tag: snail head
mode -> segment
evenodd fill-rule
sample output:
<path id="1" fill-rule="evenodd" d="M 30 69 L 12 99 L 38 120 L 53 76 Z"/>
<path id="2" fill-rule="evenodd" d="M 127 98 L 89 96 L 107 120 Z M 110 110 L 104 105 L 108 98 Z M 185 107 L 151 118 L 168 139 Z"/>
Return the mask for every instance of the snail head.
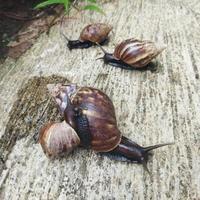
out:
<path id="1" fill-rule="evenodd" d="M 98 45 L 99 47 L 102 51 L 104 54 L 104 56 L 96 59 L 97 60 L 103 59 L 102 60 L 105 62 L 103 63 L 108 63 L 112 61 L 112 60 L 116 60 L 113 55 L 114 54 L 109 53 L 98 43 L 96 43 L 97 47 Z"/>
<path id="2" fill-rule="evenodd" d="M 53 98 L 57 105 L 58 105 L 61 112 L 62 113 L 64 113 L 64 111 L 70 102 L 70 98 L 75 92 L 77 87 L 76 84 L 64 84 L 58 83 L 60 84 L 49 84 L 48 83 L 47 88 L 50 94 Z"/>

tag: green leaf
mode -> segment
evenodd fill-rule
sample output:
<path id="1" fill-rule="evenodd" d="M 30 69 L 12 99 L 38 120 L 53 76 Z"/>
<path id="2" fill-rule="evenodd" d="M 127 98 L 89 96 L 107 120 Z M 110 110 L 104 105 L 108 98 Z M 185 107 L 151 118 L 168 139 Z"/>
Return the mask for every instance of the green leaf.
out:
<path id="1" fill-rule="evenodd" d="M 97 5 L 91 4 L 89 4 L 85 6 L 84 5 L 83 10 L 86 10 L 95 11 L 105 15 L 105 14 L 101 8 L 100 9 Z"/>
<path id="2" fill-rule="evenodd" d="M 70 5 L 70 0 L 63 0 L 64 2 L 65 11 L 67 11 L 69 9 Z"/>
<path id="3" fill-rule="evenodd" d="M 96 0 L 86 0 L 92 3 L 96 3 Z"/>
<path id="4" fill-rule="evenodd" d="M 70 0 L 49 0 L 45 1 L 41 3 L 40 3 L 37 5 L 36 5 L 35 9 L 42 8 L 43 8 L 50 5 L 55 4 L 63 4 L 65 8 L 65 10 L 66 12 L 69 8 L 70 4 Z"/>
<path id="5" fill-rule="evenodd" d="M 45 7 L 49 5 L 55 4 L 59 4 L 63 3 L 62 0 L 48 0 L 46 1 L 45 1 L 36 5 L 35 8 L 36 9 Z"/>

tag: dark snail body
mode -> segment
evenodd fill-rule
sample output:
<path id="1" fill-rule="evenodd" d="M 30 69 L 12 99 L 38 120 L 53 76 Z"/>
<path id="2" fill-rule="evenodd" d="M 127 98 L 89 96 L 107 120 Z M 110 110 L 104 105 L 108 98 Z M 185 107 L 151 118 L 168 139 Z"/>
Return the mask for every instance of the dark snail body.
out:
<path id="1" fill-rule="evenodd" d="M 148 168 L 147 167 L 147 163 L 150 155 L 152 155 L 151 150 L 153 150 L 157 148 L 165 146 L 170 144 L 170 143 L 154 145 L 153 146 L 143 147 L 134 142 L 127 138 L 123 136 L 122 136 L 120 144 L 114 149 L 112 151 L 105 153 L 101 153 L 101 154 L 109 157 L 112 159 L 120 161 L 135 163 L 142 164 L 147 171 L 149 172 Z"/>
<path id="2" fill-rule="evenodd" d="M 132 70 L 143 70 L 147 68 L 148 68 L 148 64 L 158 55 L 165 49 L 165 47 L 160 45 L 155 45 L 153 42 L 149 41 L 143 41 L 135 39 L 127 39 L 116 46 L 116 47 L 113 54 L 109 53 L 108 53 L 100 46 L 104 53 L 104 56 L 99 59 L 103 59 L 105 64 L 109 64 L 115 67 L 118 67 L 123 69 Z"/>
<path id="3" fill-rule="evenodd" d="M 100 44 L 98 45 L 103 45 L 107 43 L 108 41 L 108 36 L 110 32 L 112 29 L 112 27 L 106 24 L 102 23 L 94 23 L 96 24 L 91 24 L 86 26 L 82 31 L 78 40 L 69 40 L 62 32 L 62 34 L 68 42 L 68 44 L 67 45 L 70 50 L 75 49 L 81 49 L 88 48 L 97 44 L 96 43 Z"/>
<path id="4" fill-rule="evenodd" d="M 148 65 L 144 66 L 139 68 L 134 66 L 130 66 L 130 65 L 126 63 L 121 60 L 116 59 L 112 54 L 107 53 L 100 59 L 103 59 L 105 64 L 108 64 L 113 66 L 119 68 L 127 70 L 141 70 L 141 71 L 148 68 Z"/>
<path id="5" fill-rule="evenodd" d="M 143 147 L 125 137 L 121 135 L 121 133 L 118 128 L 117 125 L 114 107 L 112 102 L 107 95 L 100 91 L 100 90 L 89 87 L 81 87 L 79 88 L 74 85 L 52 85 L 49 87 L 51 94 L 58 105 L 61 112 L 64 116 L 66 122 L 76 131 L 80 138 L 80 145 L 94 150 L 110 157 L 116 160 L 118 160 L 142 164 L 146 169 L 146 164 L 151 150 L 167 145 L 170 143 L 156 145 L 147 147 Z"/>
<path id="6" fill-rule="evenodd" d="M 93 42 L 87 41 L 74 40 L 70 40 L 69 42 L 68 40 L 67 47 L 70 49 L 68 50 L 77 49 L 81 49 L 88 48 L 94 45 Z"/>
<path id="7" fill-rule="evenodd" d="M 89 123 L 87 117 L 87 116 L 82 113 L 82 109 L 77 107 L 75 107 L 74 110 L 74 122 L 76 126 L 74 127 L 76 127 L 76 131 L 80 139 L 82 146 L 84 146 L 86 148 L 90 148 L 92 139 L 92 136 L 89 129 Z"/>
<path id="8" fill-rule="evenodd" d="M 89 48 L 96 45 L 97 44 L 93 42 L 86 40 L 88 41 L 73 40 L 69 40 L 67 44 L 67 48 L 68 46 L 69 50 L 76 49 L 82 49 Z M 107 43 L 108 42 L 108 38 L 107 38 L 98 44 L 103 45 Z"/>

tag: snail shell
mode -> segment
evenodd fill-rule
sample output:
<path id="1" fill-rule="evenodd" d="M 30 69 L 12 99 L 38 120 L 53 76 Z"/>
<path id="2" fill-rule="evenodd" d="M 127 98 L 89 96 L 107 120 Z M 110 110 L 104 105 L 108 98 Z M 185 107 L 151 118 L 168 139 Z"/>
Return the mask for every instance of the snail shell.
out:
<path id="1" fill-rule="evenodd" d="M 97 59 L 103 59 L 105 64 L 109 64 L 115 67 L 118 67 L 124 69 L 131 70 L 135 69 L 140 70 L 146 68 L 151 61 L 167 47 L 164 45 L 159 45 L 147 40 L 143 41 L 135 39 L 127 39 L 116 46 L 116 47 L 113 54 L 106 52 L 103 48 L 103 47 L 97 44 L 102 50 L 104 52 L 104 56 Z"/>
<path id="2" fill-rule="evenodd" d="M 143 41 L 135 39 L 128 39 L 118 44 L 120 45 L 117 45 L 114 51 L 113 55 L 116 59 L 121 60 L 126 63 L 130 65 L 138 68 L 146 66 L 149 62 L 164 50 L 166 48 L 163 46 L 156 46 L 153 42 L 146 40 Z"/>
<path id="3" fill-rule="evenodd" d="M 60 123 L 49 123 L 43 126 L 40 131 L 39 136 L 39 141 L 45 154 L 50 157 L 56 157 L 60 155 L 65 155 L 63 154 L 69 153 L 76 147 L 80 144 L 80 140 L 77 134 L 73 128 L 68 124 L 64 121 Z"/>
<path id="4" fill-rule="evenodd" d="M 102 43 L 108 36 L 108 35 L 112 29 L 112 27 L 106 24 L 102 23 L 94 23 L 96 24 L 91 24 L 86 26 L 82 31 L 80 35 L 80 36 L 79 40 L 82 41 L 90 41 L 94 43 Z"/>
<path id="5" fill-rule="evenodd" d="M 64 86 L 60 85 L 55 85 L 48 86 L 51 93 L 59 107 L 61 111 L 64 115 L 66 122 L 70 124 L 76 131 L 80 136 L 79 132 L 81 131 L 77 126 L 77 122 L 75 121 L 75 117 L 74 108 L 82 108 L 82 115 L 86 117 L 89 125 L 88 129 L 91 135 L 91 139 L 90 148 L 98 152 L 106 152 L 110 151 L 116 147 L 120 143 L 121 139 L 121 133 L 117 127 L 116 117 L 114 107 L 112 102 L 108 96 L 99 90 L 89 87 L 78 87 L 73 84 Z"/>

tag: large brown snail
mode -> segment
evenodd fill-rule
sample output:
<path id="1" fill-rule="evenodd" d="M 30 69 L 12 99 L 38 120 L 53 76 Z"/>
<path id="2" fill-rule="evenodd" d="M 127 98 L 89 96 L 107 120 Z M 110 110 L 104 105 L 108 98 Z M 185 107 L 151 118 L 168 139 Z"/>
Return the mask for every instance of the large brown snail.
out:
<path id="1" fill-rule="evenodd" d="M 67 45 L 70 50 L 73 49 L 84 48 L 88 48 L 96 44 L 97 43 L 101 45 L 105 44 L 108 40 L 108 36 L 112 28 L 111 26 L 103 23 L 95 23 L 93 24 L 87 25 L 82 31 L 78 40 L 71 40 L 62 33 L 62 34 L 68 42 L 68 44 Z"/>
<path id="2" fill-rule="evenodd" d="M 104 56 L 98 59 L 103 59 L 106 64 L 109 64 L 113 66 L 118 67 L 125 69 L 131 70 L 135 69 L 140 70 L 146 68 L 151 61 L 157 56 L 166 48 L 164 45 L 156 44 L 150 41 L 146 40 L 144 40 L 144 41 L 132 38 L 133 39 L 128 39 L 124 41 L 117 45 L 115 49 L 113 54 L 107 52 L 99 45 L 103 52 L 104 52 Z"/>
<path id="3" fill-rule="evenodd" d="M 61 152 L 58 146 L 60 145 L 64 151 L 71 151 L 73 147 L 81 145 L 86 148 L 90 148 L 105 155 L 117 160 L 126 161 L 136 163 L 141 163 L 147 170 L 146 164 L 151 150 L 170 144 L 170 143 L 156 145 L 147 147 L 143 147 L 123 136 L 117 126 L 117 124 L 114 107 L 112 102 L 106 94 L 97 89 L 89 87 L 79 87 L 74 84 L 65 85 L 57 84 L 50 84 L 48 87 L 50 92 L 58 106 L 61 113 L 64 116 L 65 122 L 45 125 L 41 130 L 40 135 L 40 143 L 42 144 L 44 151 L 48 154 L 55 155 Z M 54 143 L 58 144 L 60 139 L 65 141 L 65 145 L 60 140 L 60 144 L 55 146 L 56 150 L 52 153 L 54 151 L 48 149 L 50 145 Z M 59 138 L 55 138 L 57 134 Z M 68 142 L 66 138 L 70 138 Z M 65 134 L 67 136 L 61 136 Z"/>

